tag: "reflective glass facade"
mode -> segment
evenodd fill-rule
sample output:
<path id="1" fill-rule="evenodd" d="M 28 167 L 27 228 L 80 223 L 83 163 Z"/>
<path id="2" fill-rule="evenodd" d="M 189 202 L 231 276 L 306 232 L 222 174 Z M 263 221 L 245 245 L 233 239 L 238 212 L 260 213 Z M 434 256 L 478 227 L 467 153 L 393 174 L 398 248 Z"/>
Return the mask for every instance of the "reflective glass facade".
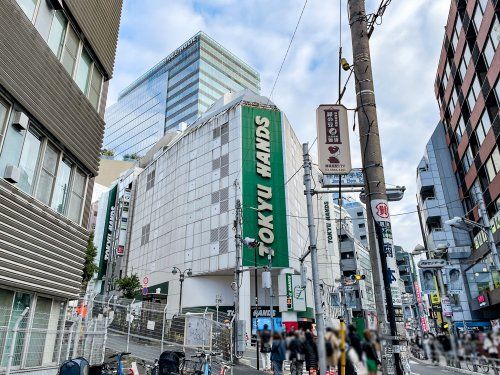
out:
<path id="1" fill-rule="evenodd" d="M 260 93 L 260 78 L 258 73 L 205 34 L 200 32 L 134 82 L 120 94 L 118 101 L 106 110 L 106 128 L 103 148 L 114 151 L 116 160 L 132 154 L 144 155 L 151 146 L 169 130 L 176 128 L 181 122 L 192 123 L 216 101 L 227 92 L 237 92 L 246 88 L 258 94 Z"/>

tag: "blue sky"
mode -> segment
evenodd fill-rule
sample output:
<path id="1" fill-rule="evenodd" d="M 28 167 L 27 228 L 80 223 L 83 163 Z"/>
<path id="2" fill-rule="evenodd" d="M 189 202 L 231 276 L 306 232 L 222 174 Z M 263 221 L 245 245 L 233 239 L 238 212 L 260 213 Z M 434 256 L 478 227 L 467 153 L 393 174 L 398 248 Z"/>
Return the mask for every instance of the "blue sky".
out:
<path id="1" fill-rule="evenodd" d="M 386 179 L 387 184 L 403 185 L 408 187 L 403 201 L 391 204 L 391 214 L 414 211 L 416 206 L 415 189 L 415 171 L 424 151 L 425 146 L 440 117 L 433 86 L 450 0 L 395 0 L 387 8 L 382 24 L 377 26 L 371 40 L 374 79 Z M 124 0 L 124 4 L 114 76 L 110 86 L 108 105 L 114 103 L 119 91 L 201 29 L 260 72 L 263 96 L 269 94 L 303 4 L 301 0 Z M 342 37 L 344 56 L 351 62 L 350 34 L 346 17 L 347 0 L 309 0 L 302 21 L 272 97 L 273 101 L 286 113 L 300 140 L 312 142 L 315 136 L 315 109 L 318 104 L 333 102 L 337 100 L 337 59 L 339 40 L 339 1 L 342 8 Z M 417 214 L 394 216 L 393 229 L 395 243 L 409 249 L 422 242 Z M 354 167 L 360 166 L 359 135 L 356 131 L 350 135 Z M 355 108 L 354 86 L 349 85 L 343 101 L 348 108 Z M 367 11 L 372 12 L 378 7 L 379 0 L 367 0 Z"/>

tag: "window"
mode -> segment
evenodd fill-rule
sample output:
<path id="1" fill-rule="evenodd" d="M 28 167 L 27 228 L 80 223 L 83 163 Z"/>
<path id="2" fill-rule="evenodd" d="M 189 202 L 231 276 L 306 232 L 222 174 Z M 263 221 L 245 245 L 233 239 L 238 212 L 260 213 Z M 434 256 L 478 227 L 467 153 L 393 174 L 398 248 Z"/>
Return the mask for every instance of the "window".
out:
<path id="1" fill-rule="evenodd" d="M 443 76 L 443 89 L 446 90 L 447 85 L 449 77 L 450 77 L 450 68 L 448 60 L 446 60 L 445 64 L 445 68 Z"/>
<path id="2" fill-rule="evenodd" d="M 488 181 L 491 183 L 497 174 L 500 173 L 500 152 L 498 148 L 498 146 L 496 146 L 491 155 L 488 159 L 485 164 L 485 166 L 487 173 Z"/>
<path id="3" fill-rule="evenodd" d="M 89 82 L 90 72 L 92 61 L 90 57 L 86 51 L 82 50 L 81 56 L 78 64 L 77 73 L 76 71 L 75 81 L 84 94 L 88 93 L 87 92 Z"/>
<path id="4" fill-rule="evenodd" d="M 37 3 L 38 0 L 17 0 L 17 2 L 26 15 L 31 21 L 33 18 Z"/>
<path id="5" fill-rule="evenodd" d="M 99 104 L 102 82 L 103 78 L 96 66 L 95 63 L 92 70 L 92 76 L 89 90 L 88 95 L 89 100 L 95 109 L 98 110 L 99 108 Z"/>
<path id="6" fill-rule="evenodd" d="M 0 149 L 1 149 L 6 123 L 9 110 L 9 106 L 4 101 L 0 99 Z M 1 172 L 3 171 L 0 171 L 0 178 L 1 176 Z"/>
<path id="7" fill-rule="evenodd" d="M 465 131 L 465 124 L 462 116 L 460 116 L 459 120 L 458 120 L 456 129 L 455 130 L 456 137 L 457 139 L 457 143 L 459 144 Z"/>
<path id="8" fill-rule="evenodd" d="M 478 32 L 480 28 L 481 23 L 483 18 L 483 14 L 484 12 L 481 6 L 480 2 L 478 2 L 475 9 L 473 17 L 473 22 L 475 26 L 476 32 Z"/>
<path id="9" fill-rule="evenodd" d="M 67 27 L 67 21 L 64 15 L 61 11 L 57 11 L 53 18 L 49 36 L 47 42 L 49 46 L 58 59 L 61 57 L 66 29 Z"/>
<path id="10" fill-rule="evenodd" d="M 44 1 L 40 1 L 37 13 L 35 22 L 35 26 L 37 30 L 45 41 L 47 41 L 49 34 L 54 13 L 52 9 L 49 6 L 47 0 Z"/>
<path id="11" fill-rule="evenodd" d="M 366 240 L 367 236 L 365 235 L 360 235 L 360 239 L 362 240 Z"/>
<path id="12" fill-rule="evenodd" d="M 20 176 L 20 180 L 17 185 L 20 189 L 29 194 L 33 193 L 39 156 L 41 141 L 39 137 L 30 131 L 28 131 L 24 143 L 19 164 Z"/>
<path id="13" fill-rule="evenodd" d="M 142 227 L 141 236 L 141 245 L 144 245 L 148 243 L 149 242 L 150 228 L 150 224 L 148 224 Z"/>
<path id="14" fill-rule="evenodd" d="M 56 176 L 57 167 L 59 156 L 59 154 L 55 148 L 49 144 L 47 144 L 43 160 L 36 194 L 36 198 L 42 202 L 49 205 Z"/>
<path id="15" fill-rule="evenodd" d="M 155 170 L 154 170 L 148 174 L 147 177 L 146 191 L 147 191 L 153 187 L 155 182 Z"/>
<path id="16" fill-rule="evenodd" d="M 79 41 L 78 37 L 76 33 L 72 27 L 68 27 L 66 38 L 63 51 L 62 59 L 62 63 L 67 72 L 72 76 L 76 62 L 79 46 Z"/>
<path id="17" fill-rule="evenodd" d="M 65 215 L 69 196 L 69 186 L 72 166 L 68 161 L 64 160 L 59 165 L 57 177 L 52 200 L 51 207 L 58 212 Z"/>
<path id="18" fill-rule="evenodd" d="M 475 75 L 469 92 L 467 96 L 467 101 L 469 105 L 470 110 L 472 113 L 472 111 L 481 91 L 481 85 L 479 82 L 477 75 Z"/>
<path id="19" fill-rule="evenodd" d="M 361 211 L 357 212 L 356 213 L 357 217 L 363 217 L 363 214 L 365 214 Z"/>
<path id="20" fill-rule="evenodd" d="M 470 147 L 467 147 L 462 160 L 463 167 L 464 169 L 464 173 L 467 173 L 469 169 L 473 162 L 473 156 Z"/>
<path id="21" fill-rule="evenodd" d="M 80 219 L 85 192 L 86 182 L 86 176 L 79 169 L 75 168 L 74 173 L 71 191 L 70 205 L 68 211 L 68 218 L 78 224 L 80 223 Z"/>
<path id="22" fill-rule="evenodd" d="M 365 228 L 365 224 L 363 223 L 361 223 L 357 225 L 359 226 L 357 227 L 361 228 Z"/>
<path id="23" fill-rule="evenodd" d="M 491 122 L 489 118 L 487 111 L 483 111 L 483 113 L 476 128 L 476 133 L 479 145 L 481 145 L 483 142 L 488 132 L 491 127 Z"/>

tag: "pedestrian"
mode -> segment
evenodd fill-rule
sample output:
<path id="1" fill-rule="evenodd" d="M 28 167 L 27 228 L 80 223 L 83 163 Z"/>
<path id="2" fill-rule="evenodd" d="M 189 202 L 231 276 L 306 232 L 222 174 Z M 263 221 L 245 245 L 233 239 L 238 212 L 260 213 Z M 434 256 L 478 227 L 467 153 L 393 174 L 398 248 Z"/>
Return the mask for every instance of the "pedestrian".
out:
<path id="1" fill-rule="evenodd" d="M 358 358 L 362 358 L 362 346 L 361 341 L 356 331 L 356 328 L 351 323 L 348 328 L 348 338 L 350 345 L 355 351 L 358 356 Z"/>
<path id="2" fill-rule="evenodd" d="M 260 358 L 262 363 L 263 371 L 271 371 L 271 364 L 270 360 L 271 352 L 271 334 L 268 328 L 268 324 L 265 324 L 262 331 L 260 333 Z"/>
<path id="3" fill-rule="evenodd" d="M 305 350 L 304 339 L 299 331 L 295 331 L 294 336 L 289 345 L 289 351 L 290 369 L 291 375 L 302 375 L 305 358 Z"/>
<path id="4" fill-rule="evenodd" d="M 489 358 L 498 358 L 498 337 L 494 336 L 492 332 L 489 332 L 485 338 L 483 343 L 483 347 L 484 349 L 487 353 Z"/>
<path id="5" fill-rule="evenodd" d="M 306 369 L 310 374 L 318 370 L 318 355 L 317 346 L 313 336 L 311 332 L 307 331 L 305 334 L 305 341 L 304 345 L 305 359 Z"/>
<path id="6" fill-rule="evenodd" d="M 423 334 L 422 344 L 424 352 L 425 359 L 430 360 L 431 360 L 432 356 L 431 347 L 431 342 L 429 334 L 427 332 Z"/>
<path id="7" fill-rule="evenodd" d="M 364 342 L 362 347 L 364 353 L 366 357 L 366 367 L 369 375 L 376 375 L 378 366 L 380 364 L 380 360 L 378 358 L 377 354 L 373 340 L 373 334 L 369 330 L 365 330 L 364 333 L 365 342 Z"/>
<path id="8" fill-rule="evenodd" d="M 283 363 L 286 358 L 286 343 L 279 333 L 275 332 L 273 338 L 271 349 L 271 359 L 273 370 L 274 375 L 283 375 Z"/>
<path id="9" fill-rule="evenodd" d="M 328 370 L 337 368 L 340 352 L 340 341 L 338 336 L 331 327 L 327 327 L 325 334 L 325 348 L 327 364 Z"/>

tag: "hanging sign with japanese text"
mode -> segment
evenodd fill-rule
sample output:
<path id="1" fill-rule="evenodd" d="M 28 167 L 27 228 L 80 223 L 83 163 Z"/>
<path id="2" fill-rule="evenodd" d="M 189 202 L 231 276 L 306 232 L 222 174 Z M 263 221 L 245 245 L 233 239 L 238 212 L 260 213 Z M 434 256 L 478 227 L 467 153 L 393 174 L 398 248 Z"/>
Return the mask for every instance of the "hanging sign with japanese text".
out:
<path id="1" fill-rule="evenodd" d="M 378 232 L 381 237 L 380 242 L 382 247 L 381 256 L 385 256 L 387 268 L 386 271 L 386 279 L 389 284 L 391 292 L 393 305 L 396 308 L 402 308 L 402 298 L 399 283 L 400 278 L 394 250 L 392 232 L 389 212 L 389 208 L 387 200 L 379 199 L 375 199 L 371 201 L 371 206 L 372 214 L 378 228 Z"/>
<path id="2" fill-rule="evenodd" d="M 316 109 L 317 130 L 318 152 L 318 163 L 320 171 L 325 175 L 330 175 L 334 174 L 341 175 L 347 174 L 352 170 L 351 161 L 347 109 L 342 105 L 321 105 Z"/>

